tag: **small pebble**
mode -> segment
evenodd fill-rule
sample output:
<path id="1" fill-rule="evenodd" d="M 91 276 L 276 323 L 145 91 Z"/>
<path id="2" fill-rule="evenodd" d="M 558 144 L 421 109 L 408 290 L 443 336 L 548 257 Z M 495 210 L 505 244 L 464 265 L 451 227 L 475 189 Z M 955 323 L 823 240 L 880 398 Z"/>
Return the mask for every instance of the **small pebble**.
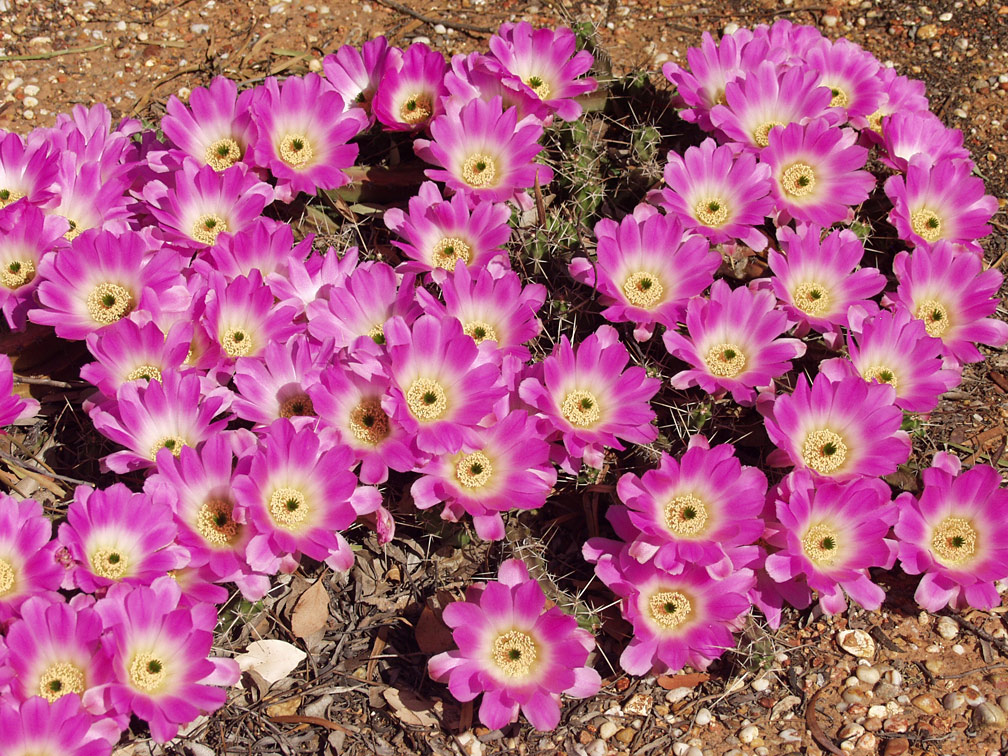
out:
<path id="1" fill-rule="evenodd" d="M 799 742 L 802 740 L 802 736 L 793 728 L 790 728 L 780 731 L 779 736 L 784 742 Z"/>
<path id="2" fill-rule="evenodd" d="M 751 683 L 751 686 L 754 691 L 761 692 L 766 691 L 770 686 L 770 680 L 764 677 L 760 677 L 755 680 Z"/>
<path id="3" fill-rule="evenodd" d="M 903 717 L 889 717 L 883 724 L 883 731 L 890 733 L 905 733 L 909 728 L 909 721 Z"/>
<path id="4" fill-rule="evenodd" d="M 877 739 L 875 735 L 871 733 L 864 733 L 856 742 L 856 748 L 866 752 L 875 752 L 877 745 Z"/>
<path id="5" fill-rule="evenodd" d="M 425 36 L 417 36 L 412 39 L 412 44 L 424 44 L 430 46 L 431 42 L 429 38 Z"/>
<path id="6" fill-rule="evenodd" d="M 32 110 L 29 109 L 22 112 L 22 117 L 26 120 L 33 120 L 35 115 Z"/>
<path id="7" fill-rule="evenodd" d="M 872 666 L 868 666 L 860 665 L 855 673 L 858 680 L 868 685 L 873 685 L 879 682 L 881 676 L 879 670 Z"/>
<path id="8" fill-rule="evenodd" d="M 684 756 L 690 747 L 688 743 L 683 742 L 679 741 L 672 745 L 672 750 L 673 756 Z"/>
<path id="9" fill-rule="evenodd" d="M 957 636 L 959 631 L 959 626 L 951 617 L 943 616 L 939 618 L 936 627 L 937 631 L 940 636 L 947 640 L 951 640 Z"/>
<path id="10" fill-rule="evenodd" d="M 882 719 L 878 717 L 872 717 L 864 719 L 863 725 L 866 730 L 872 732 L 876 732 L 882 729 Z"/>
<path id="11" fill-rule="evenodd" d="M 953 711 L 957 710 L 965 704 L 965 697 L 960 693 L 956 691 L 948 692 L 943 698 L 942 701 L 943 706 L 946 710 Z"/>
<path id="12" fill-rule="evenodd" d="M 841 728 L 837 733 L 837 737 L 841 740 L 846 740 L 859 737 L 865 733 L 865 727 L 860 724 L 854 723 L 849 723 Z"/>
<path id="13" fill-rule="evenodd" d="M 608 748 L 605 742 L 600 739 L 594 739 L 585 749 L 585 753 L 589 756 L 604 756 L 608 752 Z"/>
<path id="14" fill-rule="evenodd" d="M 887 716 L 888 712 L 884 705 L 874 705 L 869 708 L 867 713 L 869 717 L 876 717 L 881 718 Z"/>
<path id="15" fill-rule="evenodd" d="M 626 745 L 632 741 L 636 735 L 636 731 L 633 729 L 628 727 L 620 729 L 617 733 L 615 737 L 617 741 Z"/>
<path id="16" fill-rule="evenodd" d="M 916 35 L 918 39 L 932 39 L 938 35 L 938 27 L 934 24 L 925 24 L 918 28 Z"/>
<path id="17" fill-rule="evenodd" d="M 685 756 L 704 756 L 703 752 L 697 746 L 692 746 L 686 751 Z"/>
<path id="18" fill-rule="evenodd" d="M 442 35 L 446 33 L 447 29 L 444 25 L 439 23 L 434 25 L 433 30 L 436 34 Z"/>
<path id="19" fill-rule="evenodd" d="M 939 15 L 939 20 L 945 22 L 950 21 L 954 15 L 950 12 L 946 12 Z"/>
<path id="20" fill-rule="evenodd" d="M 739 731 L 738 736 L 739 740 L 744 744 L 750 744 L 755 740 L 759 733 L 759 731 L 757 727 L 753 725 L 749 725 L 744 727 Z"/>
<path id="21" fill-rule="evenodd" d="M 39 102 L 37 98 L 29 96 L 26 96 L 23 101 L 23 105 L 28 108 L 33 108 L 38 106 Z"/>
<path id="22" fill-rule="evenodd" d="M 852 630 L 843 630 L 837 634 L 837 643 L 843 650 L 854 656 L 864 658 L 872 658 L 875 653 L 875 642 L 867 632 L 859 629 Z"/>
<path id="23" fill-rule="evenodd" d="M 899 689 L 895 686 L 883 680 L 876 684 L 873 689 L 874 695 L 882 701 L 885 702 L 895 698 L 899 693 Z"/>
<path id="24" fill-rule="evenodd" d="M 973 684 L 962 689 L 962 692 L 968 705 L 972 707 L 975 707 L 985 702 L 987 697 Z"/>
<path id="25" fill-rule="evenodd" d="M 33 84 L 29 84 L 25 86 L 23 91 L 26 97 L 33 97 L 37 96 L 40 92 L 40 87 Z"/>
<path id="26" fill-rule="evenodd" d="M 702 727 L 708 725 L 713 720 L 713 716 L 709 709 L 703 706 L 697 713 L 695 717 L 695 724 Z"/>
<path id="27" fill-rule="evenodd" d="M 835 27 L 838 21 L 837 16 L 831 14 L 827 14 L 821 17 L 821 21 L 823 25 L 829 28 Z"/>
<path id="28" fill-rule="evenodd" d="M 963 655 L 965 652 L 965 648 L 960 644 L 955 644 L 951 647 L 953 652 L 958 655 Z"/>
<path id="29" fill-rule="evenodd" d="M 912 698 L 912 704 L 917 708 L 927 714 L 936 714 L 942 709 L 941 705 L 933 695 L 929 694 L 922 694 Z"/>
<path id="30" fill-rule="evenodd" d="M 693 689 L 688 687 L 677 687 L 679 688 L 674 688 L 666 692 L 665 696 L 666 702 L 671 704 L 676 703 L 688 697 L 693 691 Z"/>
<path id="31" fill-rule="evenodd" d="M 988 702 L 980 704 L 974 708 L 972 716 L 972 721 L 975 726 L 979 728 L 1000 728 L 1004 726 L 1006 721 L 1006 714 L 998 705 Z"/>
<path id="32" fill-rule="evenodd" d="M 620 728 L 618 725 L 611 721 L 607 720 L 598 728 L 598 735 L 602 740 L 607 740 L 618 732 Z"/>
<path id="33" fill-rule="evenodd" d="M 22 86 L 24 82 L 20 77 L 16 77 L 7 84 L 6 89 L 7 92 L 12 93 L 14 92 Z"/>
<path id="34" fill-rule="evenodd" d="M 729 22 L 724 26 L 723 31 L 723 35 L 730 35 L 735 33 L 739 28 L 738 24 L 733 22 Z"/>
<path id="35" fill-rule="evenodd" d="M 883 752 L 883 756 L 901 756 L 909 750 L 909 741 L 905 738 L 893 738 L 888 740 Z"/>
<path id="36" fill-rule="evenodd" d="M 210 28 L 208 24 L 200 23 L 195 23 L 190 26 L 191 33 L 203 35 L 209 32 Z"/>

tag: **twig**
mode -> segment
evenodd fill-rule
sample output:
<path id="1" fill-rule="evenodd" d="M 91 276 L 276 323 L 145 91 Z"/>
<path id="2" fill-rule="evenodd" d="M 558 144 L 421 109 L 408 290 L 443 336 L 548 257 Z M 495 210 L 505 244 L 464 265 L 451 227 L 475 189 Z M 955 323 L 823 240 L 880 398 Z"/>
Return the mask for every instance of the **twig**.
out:
<path id="1" fill-rule="evenodd" d="M 25 464 L 25 460 L 16 457 L 0 450 L 0 457 L 10 462 L 14 463 L 27 472 L 37 475 L 58 480 L 76 485 L 89 485 L 87 481 L 77 479 L 62 475 L 57 473 L 39 469 L 35 469 Z"/>
<path id="2" fill-rule="evenodd" d="M 839 749 L 826 735 L 817 722 L 815 708 L 815 704 L 819 696 L 823 692 L 824 688 L 820 688 L 812 694 L 807 703 L 805 715 L 806 725 L 813 738 L 820 746 L 836 756 L 844 756 L 844 752 Z"/>
<path id="3" fill-rule="evenodd" d="M 283 724 L 310 724 L 341 732 L 348 734 L 356 734 L 355 732 L 342 725 L 320 717 L 296 715 L 278 715 L 270 718 L 275 722 Z"/>
<path id="4" fill-rule="evenodd" d="M 945 612 L 944 614 L 950 617 L 963 628 L 985 641 L 996 647 L 1003 656 L 1008 657 L 1008 643 L 993 636 L 964 618 L 956 614 Z"/>
<path id="5" fill-rule="evenodd" d="M 107 47 L 108 43 L 101 43 L 95 45 L 51 51 L 51 52 L 26 55 L 20 55 L 0 56 L 0 62 L 12 61 L 47 60 L 62 56 L 83 53 L 93 51 Z"/>
<path id="6" fill-rule="evenodd" d="M 83 382 L 76 384 L 46 378 L 36 377 L 30 377 L 13 374 L 14 381 L 30 385 L 50 386 L 58 388 L 78 388 L 87 384 Z"/>
<path id="7" fill-rule="evenodd" d="M 466 32 L 484 34 L 491 34 L 495 31 L 489 28 L 467 24 L 460 22 L 453 22 L 427 17 L 394 0 L 378 0 L 379 3 L 399 12 L 405 14 L 431 26 L 440 25 Z"/>
<path id="8" fill-rule="evenodd" d="M 958 679 L 975 674 L 982 673 L 997 669 L 1008 667 L 1008 663 L 1000 662 L 998 663 L 990 664 L 979 668 L 968 670 L 964 672 L 952 675 L 944 675 L 936 676 L 936 679 L 941 680 L 947 680 Z"/>

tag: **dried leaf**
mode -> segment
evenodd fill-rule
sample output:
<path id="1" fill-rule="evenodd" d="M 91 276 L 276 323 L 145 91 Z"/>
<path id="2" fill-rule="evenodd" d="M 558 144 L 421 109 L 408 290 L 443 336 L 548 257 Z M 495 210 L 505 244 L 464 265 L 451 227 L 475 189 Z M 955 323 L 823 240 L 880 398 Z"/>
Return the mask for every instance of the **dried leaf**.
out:
<path id="1" fill-rule="evenodd" d="M 709 680 L 711 675 L 704 673 L 684 673 L 671 676 L 665 675 L 658 676 L 657 681 L 662 688 L 668 690 L 672 690 L 678 688 L 693 688 L 700 684 Z"/>
<path id="2" fill-rule="evenodd" d="M 266 707 L 267 714 L 272 718 L 295 715 L 302 702 L 303 698 L 299 696 L 294 698 L 279 702 Z"/>
<path id="3" fill-rule="evenodd" d="M 308 588 L 299 598 L 291 615 L 291 630 L 298 637 L 306 639 L 325 628 L 329 619 L 329 594 L 321 578 Z"/>
<path id="4" fill-rule="evenodd" d="M 307 657 L 306 653 L 289 643 L 275 639 L 267 639 L 250 643 L 245 653 L 239 655 L 234 658 L 242 671 L 254 671 L 270 684 L 274 683 L 286 677 Z"/>
<path id="5" fill-rule="evenodd" d="M 383 690 L 383 695 L 395 715 L 404 725 L 430 728 L 439 726 L 439 719 L 432 712 L 433 704 L 428 701 L 417 696 L 409 690 L 400 690 L 390 687 Z"/>
<path id="6" fill-rule="evenodd" d="M 442 620 L 440 611 L 435 612 L 430 606 L 425 606 L 416 624 L 415 635 L 418 646 L 424 654 L 433 655 L 455 648 L 456 646 L 451 630 Z"/>

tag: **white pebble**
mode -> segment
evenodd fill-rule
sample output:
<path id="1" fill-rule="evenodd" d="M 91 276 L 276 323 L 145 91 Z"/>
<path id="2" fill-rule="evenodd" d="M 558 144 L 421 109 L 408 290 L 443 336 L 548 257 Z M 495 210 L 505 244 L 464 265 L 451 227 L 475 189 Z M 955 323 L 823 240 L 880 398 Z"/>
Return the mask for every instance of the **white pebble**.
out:
<path id="1" fill-rule="evenodd" d="M 959 629 L 958 625 L 951 617 L 945 616 L 941 616 L 938 621 L 936 627 L 938 634 L 945 639 L 950 640 L 954 638 L 958 635 Z"/>
<path id="2" fill-rule="evenodd" d="M 946 12 L 939 15 L 939 20 L 945 22 L 950 21 L 954 15 L 950 12 Z"/>
<path id="3" fill-rule="evenodd" d="M 118 31 L 125 31 L 127 27 L 125 20 L 121 20 L 116 23 L 115 28 Z"/>
<path id="4" fill-rule="evenodd" d="M 695 717 L 695 724 L 699 726 L 706 726 L 713 720 L 713 716 L 709 709 L 703 706 L 697 713 Z"/>
<path id="5" fill-rule="evenodd" d="M 32 97 L 37 96 L 40 92 L 40 87 L 33 84 L 29 84 L 24 87 L 24 93 L 26 97 Z"/>
<path id="6" fill-rule="evenodd" d="M 770 682 L 766 677 L 758 678 L 751 683 L 751 686 L 754 691 L 761 692 L 766 691 L 770 686 Z"/>
<path id="7" fill-rule="evenodd" d="M 611 721 L 605 721 L 600 727 L 598 731 L 598 735 L 602 740 L 607 740 L 613 736 L 621 729 L 619 725 Z"/>
<path id="8" fill-rule="evenodd" d="M 955 644 L 951 647 L 953 652 L 958 655 L 963 655 L 965 652 L 965 648 L 960 644 Z"/>
<path id="9" fill-rule="evenodd" d="M 704 756 L 704 753 L 699 748 L 695 746 L 691 746 L 686 752 L 685 756 Z"/>
<path id="10" fill-rule="evenodd" d="M 693 689 L 688 687 L 678 687 L 668 691 L 665 695 L 666 702 L 671 704 L 681 701 L 693 693 Z"/>
<path id="11" fill-rule="evenodd" d="M 586 756 L 604 756 L 608 750 L 606 743 L 600 739 L 596 739 L 590 743 L 585 750 Z"/>
<path id="12" fill-rule="evenodd" d="M 444 25 L 439 23 L 439 24 L 434 25 L 433 30 L 436 34 L 442 35 L 446 33 L 447 29 Z"/>
<path id="13" fill-rule="evenodd" d="M 23 105 L 28 108 L 32 108 L 36 107 L 39 103 L 38 99 L 34 97 L 26 96 L 23 101 Z"/>
<path id="14" fill-rule="evenodd" d="M 835 27 L 838 21 L 837 16 L 830 14 L 822 16 L 821 21 L 823 25 L 830 28 Z"/>
<path id="15" fill-rule="evenodd" d="M 723 31 L 723 35 L 730 35 L 735 33 L 739 28 L 738 24 L 733 22 L 729 22 L 724 26 Z"/>
<path id="16" fill-rule="evenodd" d="M 24 82 L 22 78 L 16 77 L 8 83 L 6 87 L 6 91 L 12 93 L 14 92 L 22 86 Z"/>
<path id="17" fill-rule="evenodd" d="M 881 676 L 879 670 L 872 666 L 859 665 L 856 674 L 857 679 L 869 685 L 873 685 L 878 682 Z"/>
<path id="18" fill-rule="evenodd" d="M 753 725 L 749 725 L 739 730 L 738 737 L 742 743 L 747 744 L 751 743 L 755 740 L 759 733 L 759 731 L 757 727 Z"/>
<path id="19" fill-rule="evenodd" d="M 430 39 L 425 36 L 417 36 L 412 39 L 411 44 L 421 44 L 430 45 L 431 43 Z"/>
<path id="20" fill-rule="evenodd" d="M 678 741 L 672 745 L 672 752 L 674 756 L 685 756 L 686 753 L 690 748 L 689 744 L 681 741 Z"/>
<path id="21" fill-rule="evenodd" d="M 25 120 L 33 120 L 35 116 L 34 112 L 31 109 L 23 111 L 22 116 Z"/>
<path id="22" fill-rule="evenodd" d="M 283 13 L 285 9 L 285 4 L 279 3 L 270 7 L 269 10 L 270 14 L 276 14 Z"/>
<path id="23" fill-rule="evenodd" d="M 867 713 L 868 717 L 873 717 L 882 718 L 887 716 L 888 712 L 886 706 L 882 705 L 874 705 L 869 708 Z"/>
<path id="24" fill-rule="evenodd" d="M 193 23 L 190 28 L 191 32 L 195 34 L 206 34 L 210 28 L 208 24 L 202 23 Z"/>

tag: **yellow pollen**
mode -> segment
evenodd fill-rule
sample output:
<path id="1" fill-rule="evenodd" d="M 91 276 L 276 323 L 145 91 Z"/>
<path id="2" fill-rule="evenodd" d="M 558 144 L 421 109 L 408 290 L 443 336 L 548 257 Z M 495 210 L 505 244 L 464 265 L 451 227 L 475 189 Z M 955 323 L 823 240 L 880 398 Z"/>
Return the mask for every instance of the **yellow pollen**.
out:
<path id="1" fill-rule="evenodd" d="M 870 382 L 873 380 L 886 384 L 891 385 L 894 389 L 898 389 L 898 380 L 893 370 L 884 365 L 873 365 L 862 370 L 861 374 L 865 381 Z"/>
<path id="2" fill-rule="evenodd" d="M 969 560 L 976 555 L 978 547 L 978 532 L 967 518 L 956 516 L 947 516 L 933 530 L 931 541 L 931 549 L 938 559 L 945 564 L 951 566 L 958 565 Z"/>
<path id="3" fill-rule="evenodd" d="M 461 177 L 466 183 L 475 188 L 484 188 L 492 185 L 496 176 L 496 166 L 494 160 L 489 155 L 477 153 L 467 158 L 461 166 Z"/>
<path id="4" fill-rule="evenodd" d="M 527 633 L 517 630 L 511 630 L 497 636 L 492 643 L 491 658 L 499 670 L 504 676 L 512 678 L 520 678 L 525 676 L 529 673 L 536 661 L 538 654 L 538 649 L 535 640 Z"/>
<path id="5" fill-rule="evenodd" d="M 492 466 L 488 457 L 481 450 L 460 456 L 456 464 L 456 478 L 465 488 L 479 488 L 485 486 L 492 474 Z"/>
<path id="6" fill-rule="evenodd" d="M 832 94 L 832 98 L 830 102 L 830 107 L 847 107 L 849 103 L 850 99 L 846 91 L 841 88 L 835 86 L 831 88 Z"/>
<path id="7" fill-rule="evenodd" d="M 377 344 L 384 345 L 386 342 L 384 331 L 384 323 L 378 323 L 369 330 L 366 335 L 370 338 Z"/>
<path id="8" fill-rule="evenodd" d="M 145 651 L 134 656 L 129 666 L 129 672 L 130 680 L 134 687 L 150 693 L 159 689 L 165 681 L 167 674 L 163 661 Z"/>
<path id="9" fill-rule="evenodd" d="M 351 432 L 358 441 L 371 446 L 376 446 L 388 436 L 390 431 L 388 416 L 381 406 L 380 399 L 364 399 L 350 412 L 349 423 Z"/>
<path id="10" fill-rule="evenodd" d="M 69 693 L 74 693 L 81 695 L 85 689 L 85 677 L 83 671 L 75 665 L 67 662 L 58 662 L 49 666 L 42 674 L 39 679 L 38 695 L 52 702 Z"/>
<path id="11" fill-rule="evenodd" d="M 705 364 L 711 374 L 719 377 L 734 378 L 744 371 L 746 363 L 746 357 L 738 345 L 731 343 L 720 343 L 709 348 L 705 357 Z"/>
<path id="12" fill-rule="evenodd" d="M 936 213 L 926 208 L 923 208 L 912 213 L 910 217 L 910 222 L 913 232 L 929 242 L 934 242 L 941 238 L 942 232 L 942 225 L 941 220 Z"/>
<path id="13" fill-rule="evenodd" d="M 25 196 L 25 193 L 14 190 L 6 189 L 0 189 L 0 209 L 1 209 L 15 202 L 19 199 Z"/>
<path id="14" fill-rule="evenodd" d="M 881 121 L 885 114 L 880 110 L 876 110 L 875 112 L 868 116 L 866 120 L 869 128 L 876 133 L 881 133 Z"/>
<path id="15" fill-rule="evenodd" d="M 431 379 L 422 377 L 413 381 L 406 393 L 407 406 L 416 419 L 425 422 L 437 420 L 444 414 L 447 408 L 447 399 L 444 391 L 440 384 Z"/>
<path id="16" fill-rule="evenodd" d="M 8 560 L 0 558 L 0 598 L 6 595 L 14 589 L 16 581 L 16 574 L 12 563 Z"/>
<path id="17" fill-rule="evenodd" d="M 662 302 L 664 290 L 657 277 L 649 273 L 641 271 L 632 274 L 624 281 L 623 292 L 628 302 L 633 305 L 645 309 L 649 309 Z"/>
<path id="18" fill-rule="evenodd" d="M 726 94 L 725 89 L 722 87 L 715 91 L 711 96 L 710 101 L 712 106 L 717 105 L 727 105 Z"/>
<path id="19" fill-rule="evenodd" d="M 68 223 L 68 229 L 64 234 L 64 238 L 71 241 L 82 233 L 86 229 L 75 220 L 67 217 L 66 219 Z"/>
<path id="20" fill-rule="evenodd" d="M 86 307 L 91 318 L 98 324 L 107 325 L 118 321 L 132 310 L 133 295 L 123 286 L 109 282 L 104 282 L 97 285 L 86 298 Z"/>
<path id="21" fill-rule="evenodd" d="M 279 407 L 279 417 L 289 418 L 297 416 L 306 416 L 311 417 L 316 415 L 311 397 L 304 393 L 299 393 L 283 402 Z"/>
<path id="22" fill-rule="evenodd" d="M 302 134 L 287 134 L 282 139 L 279 145 L 278 152 L 282 160 L 294 168 L 299 168 L 309 163 L 313 157 L 313 150 L 306 136 Z"/>
<path id="23" fill-rule="evenodd" d="M 812 316 L 819 316 L 828 311 L 830 306 L 830 297 L 829 290 L 817 282 L 806 281 L 799 284 L 792 294 L 792 300 L 795 307 Z"/>
<path id="24" fill-rule="evenodd" d="M 813 168 L 806 163 L 796 162 L 785 169 L 780 179 L 780 185 L 785 194 L 795 198 L 807 196 L 813 192 L 816 182 L 815 174 Z"/>
<path id="25" fill-rule="evenodd" d="M 648 608 L 652 619 L 665 630 L 674 629 L 688 619 L 692 612 L 692 605 L 688 597 L 679 591 L 666 591 L 655 592 L 648 600 Z"/>
<path id="26" fill-rule="evenodd" d="M 819 565 L 831 566 L 838 557 L 838 538 L 835 530 L 823 523 L 818 523 L 810 528 L 803 537 L 801 541 L 804 553 L 810 560 Z"/>
<path id="27" fill-rule="evenodd" d="M 458 237 L 445 237 L 435 244 L 431 252 L 431 261 L 433 266 L 453 271 L 458 260 L 467 265 L 472 261 L 472 250 L 470 245 Z"/>
<path id="28" fill-rule="evenodd" d="M 561 414 L 571 425 L 584 428 L 594 425 L 600 418 L 600 411 L 598 401 L 593 393 L 583 390 L 575 390 L 568 393 L 564 398 L 561 404 Z"/>
<path id="29" fill-rule="evenodd" d="M 160 381 L 162 377 L 161 371 L 157 366 L 150 364 L 145 364 L 136 367 L 123 378 L 125 382 L 142 379 L 147 381 L 154 380 Z"/>
<path id="30" fill-rule="evenodd" d="M 522 80 L 541 100 L 545 101 L 549 99 L 551 89 L 544 79 L 538 75 L 534 75 Z"/>
<path id="31" fill-rule="evenodd" d="M 412 95 L 404 102 L 400 109 L 400 120 L 409 124 L 415 124 L 420 123 L 429 119 L 433 111 L 432 101 L 430 95 L 424 92 L 420 92 Z"/>
<path id="32" fill-rule="evenodd" d="M 783 122 L 771 120 L 757 126 L 753 131 L 752 135 L 754 144 L 760 147 L 767 147 L 769 143 L 768 138 L 768 134 L 774 127 L 786 125 Z"/>
<path id="33" fill-rule="evenodd" d="M 88 557 L 92 573 L 111 580 L 119 580 L 126 575 L 129 566 L 127 557 L 120 549 L 99 548 Z"/>
<path id="34" fill-rule="evenodd" d="M 833 473 L 843 465 L 847 454 L 847 447 L 842 438 L 836 433 L 827 429 L 814 431 L 807 436 L 803 445 L 801 456 L 806 466 L 822 474 L 827 475 Z"/>
<path id="35" fill-rule="evenodd" d="M 231 138 L 223 138 L 213 142 L 207 147 L 204 157 L 205 162 L 217 171 L 222 171 L 232 166 L 242 159 L 242 155 L 241 148 L 235 140 Z"/>
<path id="36" fill-rule="evenodd" d="M 10 289 L 16 289 L 30 282 L 34 279 L 36 271 L 34 261 L 28 258 L 12 260 L 5 263 L 0 271 L 0 283 Z"/>
<path id="37" fill-rule="evenodd" d="M 253 341 L 247 330 L 240 328 L 233 328 L 226 330 L 221 338 L 221 345 L 227 355 L 234 358 L 245 356 L 253 351 Z"/>
<path id="38" fill-rule="evenodd" d="M 478 344 L 487 340 L 498 341 L 498 337 L 495 330 L 490 324 L 483 321 L 471 321 L 463 326 L 463 331 L 469 336 Z"/>
<path id="39" fill-rule="evenodd" d="M 219 233 L 228 231 L 228 227 L 225 219 L 218 215 L 214 214 L 204 214 L 199 216 L 193 227 L 191 234 L 192 238 L 201 243 L 210 246 L 214 244 Z"/>
<path id="40" fill-rule="evenodd" d="M 182 447 L 186 445 L 186 440 L 177 435 L 167 435 L 159 439 L 151 446 L 151 450 L 149 456 L 152 461 L 156 461 L 157 453 L 163 448 L 169 449 L 174 457 L 179 457 Z"/>
<path id="41" fill-rule="evenodd" d="M 719 197 L 708 197 L 697 203 L 694 209 L 694 214 L 697 220 L 702 224 L 709 227 L 715 228 L 719 227 L 725 223 L 729 217 L 728 206 L 724 199 Z"/>
<path id="42" fill-rule="evenodd" d="M 217 547 L 225 547 L 231 545 L 239 535 L 241 526 L 233 519 L 233 504 L 230 500 L 213 498 L 205 501 L 196 513 L 194 528 L 209 545 Z"/>
<path id="43" fill-rule="evenodd" d="M 665 505 L 663 513 L 665 525 L 668 531 L 677 536 L 691 537 L 705 531 L 708 518 L 708 513 L 702 500 L 692 494 L 684 494 L 673 498 Z"/>
<path id="44" fill-rule="evenodd" d="M 275 490 L 269 500 L 269 513 L 278 527 L 288 530 L 295 530 L 307 520 L 309 514 L 305 496 L 300 490 L 288 487 L 283 487 Z"/>
<path id="45" fill-rule="evenodd" d="M 950 323 L 947 310 L 938 300 L 930 299 L 921 303 L 917 308 L 915 312 L 915 318 L 923 321 L 927 332 L 931 337 L 940 338 L 944 334 L 949 327 Z"/>

